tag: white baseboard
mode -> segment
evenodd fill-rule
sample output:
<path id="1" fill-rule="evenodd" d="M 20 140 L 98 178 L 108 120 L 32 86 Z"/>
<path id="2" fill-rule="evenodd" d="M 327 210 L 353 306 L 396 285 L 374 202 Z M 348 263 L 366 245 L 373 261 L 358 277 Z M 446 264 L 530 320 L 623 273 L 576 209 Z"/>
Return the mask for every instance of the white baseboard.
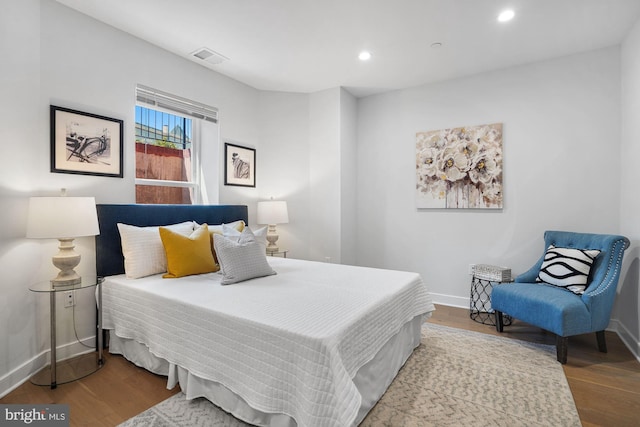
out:
<path id="1" fill-rule="evenodd" d="M 34 374 L 49 364 L 50 358 L 50 349 L 47 349 L 0 378 L 0 399 L 21 385 L 26 381 Z M 81 338 L 82 342 L 88 345 L 92 343 L 92 347 L 86 347 L 79 342 L 75 342 L 62 345 L 56 348 L 58 362 L 73 357 L 83 354 L 95 351 L 95 336 Z"/>
<path id="2" fill-rule="evenodd" d="M 608 330 L 611 330 L 617 333 L 620 338 L 625 345 L 630 351 L 636 359 L 640 362 L 640 342 L 638 337 L 634 337 L 632 333 L 620 322 L 616 319 L 611 319 L 609 325 Z"/>
<path id="3" fill-rule="evenodd" d="M 443 305 L 456 307 L 461 308 L 469 308 L 470 304 L 470 298 L 460 297 L 442 294 L 431 293 L 432 298 L 434 303 Z"/>

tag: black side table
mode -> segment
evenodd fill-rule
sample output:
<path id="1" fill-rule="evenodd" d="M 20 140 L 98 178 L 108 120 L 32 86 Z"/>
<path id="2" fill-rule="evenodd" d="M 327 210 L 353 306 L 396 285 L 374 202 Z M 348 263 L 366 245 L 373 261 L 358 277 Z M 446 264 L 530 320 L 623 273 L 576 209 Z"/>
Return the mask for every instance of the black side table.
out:
<path id="1" fill-rule="evenodd" d="M 479 323 L 495 326 L 495 312 L 491 306 L 491 294 L 494 284 L 498 286 L 503 283 L 507 283 L 507 281 L 498 281 L 485 279 L 472 274 L 470 301 L 470 318 Z M 507 315 L 503 315 L 503 324 L 508 327 L 513 322 L 511 317 Z"/>

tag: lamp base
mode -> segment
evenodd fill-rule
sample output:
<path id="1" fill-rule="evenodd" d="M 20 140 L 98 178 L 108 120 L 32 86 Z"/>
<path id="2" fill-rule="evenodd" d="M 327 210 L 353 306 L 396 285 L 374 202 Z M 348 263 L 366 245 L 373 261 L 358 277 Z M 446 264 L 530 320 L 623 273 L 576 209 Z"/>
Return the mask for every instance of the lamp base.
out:
<path id="1" fill-rule="evenodd" d="M 82 278 L 73 271 L 76 277 L 62 277 L 64 278 L 57 277 L 51 280 L 51 286 L 54 288 L 71 287 L 82 282 Z"/>
<path id="2" fill-rule="evenodd" d="M 76 273 L 74 269 L 79 263 L 81 258 L 80 254 L 74 252 L 73 238 L 59 238 L 59 252 L 52 257 L 52 263 L 61 270 L 56 277 L 51 280 L 52 288 L 72 286 L 81 283 L 81 277 Z"/>
<path id="3" fill-rule="evenodd" d="M 277 241 L 279 237 L 277 233 L 276 232 L 276 225 L 274 224 L 269 224 L 267 234 L 265 239 L 269 242 L 265 250 L 269 253 L 279 252 L 279 248 L 276 244 Z"/>

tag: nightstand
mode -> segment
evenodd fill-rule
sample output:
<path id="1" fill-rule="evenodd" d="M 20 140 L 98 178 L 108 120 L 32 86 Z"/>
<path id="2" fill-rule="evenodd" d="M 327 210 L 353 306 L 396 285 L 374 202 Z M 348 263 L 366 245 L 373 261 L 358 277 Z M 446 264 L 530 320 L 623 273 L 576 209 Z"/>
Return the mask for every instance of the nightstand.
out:
<path id="1" fill-rule="evenodd" d="M 279 250 L 277 251 L 268 251 L 266 252 L 268 256 L 280 256 L 284 258 L 288 258 L 287 257 L 288 250 Z"/>
<path id="2" fill-rule="evenodd" d="M 51 363 L 31 377 L 31 383 L 38 385 L 48 385 L 54 390 L 58 385 L 74 381 L 94 373 L 104 365 L 102 350 L 103 345 L 102 340 L 102 284 L 103 278 L 83 278 L 81 283 L 74 285 L 53 288 L 50 281 L 36 283 L 29 288 L 30 291 L 40 293 L 48 293 L 50 298 L 50 325 L 51 347 Z M 58 363 L 56 356 L 56 297 L 58 293 L 90 289 L 97 287 L 98 294 L 97 309 L 97 353 L 87 353 Z"/>

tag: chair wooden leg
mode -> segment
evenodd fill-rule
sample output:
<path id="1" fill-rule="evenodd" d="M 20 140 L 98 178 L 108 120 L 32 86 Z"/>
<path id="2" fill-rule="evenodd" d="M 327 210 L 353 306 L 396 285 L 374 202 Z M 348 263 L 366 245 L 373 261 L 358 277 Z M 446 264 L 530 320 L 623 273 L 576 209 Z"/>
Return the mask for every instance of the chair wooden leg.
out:
<path id="1" fill-rule="evenodd" d="M 568 346 L 568 337 L 563 337 L 558 335 L 556 338 L 556 344 L 557 360 L 562 364 L 566 364 L 567 360 Z"/>
<path id="2" fill-rule="evenodd" d="M 496 310 L 495 313 L 495 320 L 496 328 L 497 332 L 503 332 L 503 313 L 499 311 Z"/>
<path id="3" fill-rule="evenodd" d="M 600 352 L 607 353 L 607 349 L 605 335 L 605 331 L 597 331 L 596 334 L 598 349 Z"/>

